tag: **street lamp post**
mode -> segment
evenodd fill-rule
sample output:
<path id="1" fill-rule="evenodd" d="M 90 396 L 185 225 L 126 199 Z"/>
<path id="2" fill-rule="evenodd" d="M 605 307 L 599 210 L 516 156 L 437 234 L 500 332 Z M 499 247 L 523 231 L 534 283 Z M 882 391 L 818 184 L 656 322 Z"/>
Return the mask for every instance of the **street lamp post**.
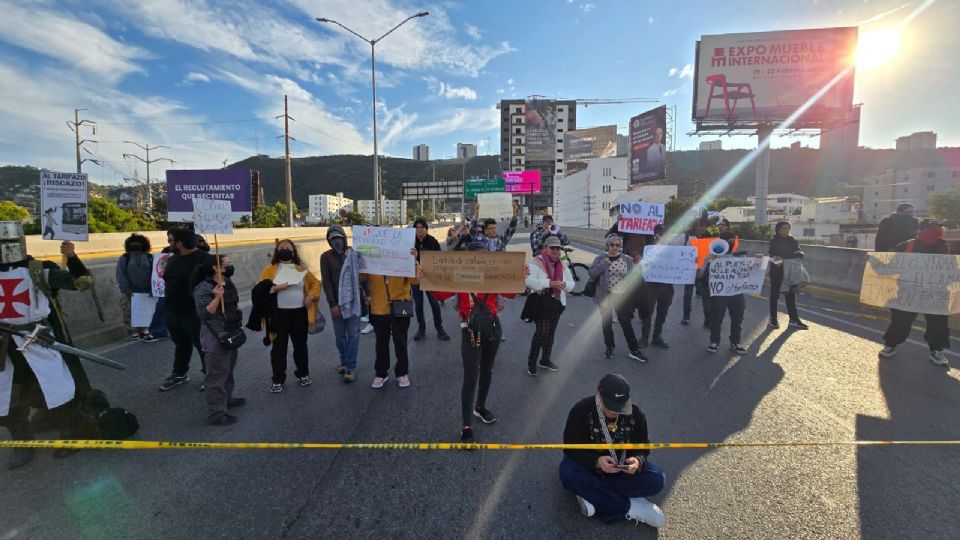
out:
<path id="1" fill-rule="evenodd" d="M 376 39 L 368 39 L 337 21 L 325 18 L 316 18 L 317 22 L 335 24 L 366 42 L 370 45 L 371 51 L 372 110 L 373 126 L 373 172 L 374 194 L 374 220 L 376 225 L 381 225 L 381 219 L 379 173 L 376 103 L 375 53 L 375 45 L 401 26 L 412 19 L 427 16 L 428 12 L 424 11 L 411 16 L 404 20 Z"/>

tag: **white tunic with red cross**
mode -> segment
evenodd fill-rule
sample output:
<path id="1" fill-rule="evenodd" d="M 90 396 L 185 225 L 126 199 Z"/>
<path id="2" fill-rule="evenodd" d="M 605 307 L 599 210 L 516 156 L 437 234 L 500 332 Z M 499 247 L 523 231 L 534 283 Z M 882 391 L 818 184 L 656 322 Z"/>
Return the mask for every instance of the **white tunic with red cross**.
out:
<path id="1" fill-rule="evenodd" d="M 21 325 L 38 323 L 46 318 L 50 313 L 50 303 L 45 294 L 38 290 L 30 277 L 28 268 L 23 267 L 0 271 L 0 321 L 9 324 Z M 48 409 L 54 408 L 64 404 L 73 399 L 76 391 L 73 378 L 59 352 L 33 343 L 21 352 L 38 380 Z M 0 372 L 0 416 L 5 416 L 9 413 L 12 391 L 14 369 L 8 353 L 5 363 L 5 369 Z M 12 341 L 7 347 L 22 347 L 25 341 L 23 337 L 13 336 Z"/>

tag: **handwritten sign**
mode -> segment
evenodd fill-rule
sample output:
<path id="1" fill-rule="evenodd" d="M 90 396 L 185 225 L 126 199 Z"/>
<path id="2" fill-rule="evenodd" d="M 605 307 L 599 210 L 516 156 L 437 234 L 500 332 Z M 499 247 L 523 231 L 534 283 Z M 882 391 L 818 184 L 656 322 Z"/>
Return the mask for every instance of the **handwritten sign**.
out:
<path id="1" fill-rule="evenodd" d="M 656 225 L 663 224 L 665 215 L 665 204 L 647 203 L 636 201 L 632 202 L 620 202 L 620 216 L 618 222 L 618 228 L 620 232 L 652 235 Z"/>
<path id="2" fill-rule="evenodd" d="M 156 306 L 157 298 L 145 293 L 133 293 L 131 296 L 131 326 L 135 328 L 146 328 L 150 326 Z"/>
<path id="3" fill-rule="evenodd" d="M 196 198 L 192 200 L 193 202 L 193 216 L 195 232 L 199 234 L 232 234 L 233 230 L 232 213 L 230 202 L 225 200 L 217 200 Z"/>
<path id="4" fill-rule="evenodd" d="M 151 274 L 151 279 L 152 297 L 161 298 L 165 296 L 165 282 L 163 278 L 168 260 L 174 255 L 171 253 L 161 253 L 153 256 L 153 260 Z"/>
<path id="5" fill-rule="evenodd" d="M 949 255 L 909 253 L 870 252 L 864 271 L 860 299 L 861 303 L 874 306 L 891 308 L 909 312 L 947 315 L 960 313 L 960 255 Z"/>
<path id="6" fill-rule="evenodd" d="M 352 226 L 353 246 L 361 256 L 360 270 L 365 273 L 379 275 L 405 277 L 416 277 L 416 257 L 410 253 L 415 243 L 415 228 L 392 228 L 386 227 Z"/>
<path id="7" fill-rule="evenodd" d="M 502 193 L 481 193 L 477 195 L 477 199 L 479 206 L 479 217 L 484 218 L 490 218 L 499 220 L 511 218 L 514 212 L 512 194 L 504 192 Z"/>
<path id="8" fill-rule="evenodd" d="M 688 246 L 649 245 L 644 248 L 643 256 L 641 264 L 645 281 L 655 283 L 678 284 L 691 284 L 695 282 L 697 267 L 697 247 Z"/>
<path id="9" fill-rule="evenodd" d="M 769 261 L 769 257 L 732 257 L 726 256 L 713 259 L 709 261 L 709 270 L 708 285 L 711 296 L 731 296 L 744 293 L 758 293 L 762 290 L 764 279 Z"/>
<path id="10" fill-rule="evenodd" d="M 430 291 L 487 293 L 521 293 L 525 287 L 525 279 L 523 267 L 527 256 L 520 252 L 502 252 L 468 251 L 440 252 L 430 251 L 421 253 L 421 263 L 423 274 L 420 284 L 421 290 Z"/>

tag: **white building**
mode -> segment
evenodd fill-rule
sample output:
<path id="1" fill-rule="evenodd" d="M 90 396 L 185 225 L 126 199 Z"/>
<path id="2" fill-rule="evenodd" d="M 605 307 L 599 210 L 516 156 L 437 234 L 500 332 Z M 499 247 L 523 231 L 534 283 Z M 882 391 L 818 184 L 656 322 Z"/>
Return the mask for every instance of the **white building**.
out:
<path id="1" fill-rule="evenodd" d="M 457 150 L 456 157 L 459 159 L 469 159 L 473 158 L 477 156 L 477 147 L 475 144 L 457 143 Z"/>
<path id="2" fill-rule="evenodd" d="M 384 225 L 395 224 L 404 224 L 407 220 L 407 202 L 404 200 L 392 200 L 381 198 L 381 211 Z M 356 203 L 356 211 L 362 215 L 366 221 L 373 223 L 375 220 L 375 200 L 358 200 Z"/>
<path id="3" fill-rule="evenodd" d="M 419 161 L 430 161 L 429 146 L 425 144 L 420 144 L 413 147 L 412 154 L 412 159 Z"/>
<path id="4" fill-rule="evenodd" d="M 612 224 L 609 210 L 617 205 L 617 199 L 629 188 L 629 159 L 626 157 L 594 158 L 587 164 L 587 168 L 568 176 L 561 178 L 554 183 L 554 201 L 553 214 L 556 221 L 561 227 L 585 227 L 600 228 L 609 228 Z"/>
<path id="5" fill-rule="evenodd" d="M 910 135 L 899 137 L 896 140 L 896 150 L 912 150 L 935 149 L 937 141 L 937 133 L 930 131 L 926 132 L 916 132 Z"/>
<path id="6" fill-rule="evenodd" d="M 341 209 L 345 209 L 350 210 L 354 200 L 344 197 L 342 192 L 339 192 L 334 195 L 325 194 L 309 195 L 309 210 L 308 215 L 323 220 L 327 220 L 339 215 Z"/>
<path id="7" fill-rule="evenodd" d="M 858 220 L 858 214 L 856 206 L 849 197 L 831 197 L 829 198 L 816 198 L 812 199 L 803 205 L 801 211 L 799 221 L 804 222 L 831 223 L 856 223 Z"/>
<path id="8" fill-rule="evenodd" d="M 718 150 L 722 150 L 722 140 L 715 140 L 713 141 L 703 141 L 699 143 L 699 150 L 702 151 Z"/>
<path id="9" fill-rule="evenodd" d="M 929 213 L 928 198 L 932 195 L 960 187 L 960 166 L 954 167 L 919 167 L 901 170 L 889 170 L 883 171 L 867 179 L 863 187 L 862 207 L 865 222 L 876 223 L 893 212 L 900 203 L 909 203 L 914 205 L 916 217 L 926 217 Z"/>
<path id="10" fill-rule="evenodd" d="M 756 210 L 754 206 L 735 206 L 725 208 L 719 211 L 723 217 L 732 223 L 740 223 L 755 222 L 755 216 Z M 767 212 L 767 222 L 785 221 L 787 216 L 777 209 L 768 207 Z"/>
<path id="11" fill-rule="evenodd" d="M 807 222 L 798 221 L 791 224 L 791 235 L 803 242 L 816 242 L 825 244 L 829 244 L 831 235 L 839 235 L 840 229 L 840 223 Z"/>
<path id="12" fill-rule="evenodd" d="M 794 215 L 799 214 L 803 205 L 811 199 L 808 197 L 790 193 L 778 193 L 774 194 L 768 194 L 767 199 L 767 208 L 775 210 L 777 214 Z M 756 203 L 756 196 L 750 196 L 746 199 L 755 206 Z"/>

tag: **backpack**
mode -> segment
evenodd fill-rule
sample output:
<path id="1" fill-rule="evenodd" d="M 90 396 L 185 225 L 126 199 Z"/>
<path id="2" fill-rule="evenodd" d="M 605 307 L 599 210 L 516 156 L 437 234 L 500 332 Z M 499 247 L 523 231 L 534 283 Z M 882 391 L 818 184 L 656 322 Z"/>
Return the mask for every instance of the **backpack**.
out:
<path id="1" fill-rule="evenodd" d="M 475 294 L 470 293 L 471 305 L 467 321 L 468 327 L 474 334 L 474 339 L 478 341 L 486 340 L 487 341 L 494 340 L 500 338 L 496 335 L 498 324 L 497 319 L 490 308 L 486 303 L 487 295 L 482 302 Z"/>

